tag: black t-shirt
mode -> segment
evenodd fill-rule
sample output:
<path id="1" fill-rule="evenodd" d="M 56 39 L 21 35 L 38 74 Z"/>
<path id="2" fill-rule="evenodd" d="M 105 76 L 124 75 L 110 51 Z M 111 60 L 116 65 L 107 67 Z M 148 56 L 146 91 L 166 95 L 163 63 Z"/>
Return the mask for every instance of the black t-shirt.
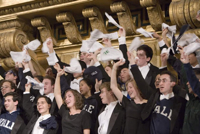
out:
<path id="1" fill-rule="evenodd" d="M 150 126 L 149 120 L 145 121 L 146 122 L 142 121 L 141 114 L 141 112 L 145 106 L 147 104 L 145 103 L 141 104 L 137 104 L 133 101 L 128 99 L 127 97 L 123 96 L 122 102 L 122 106 L 125 108 L 126 114 L 126 119 L 125 130 L 124 134 L 148 134 L 149 132 L 149 124 Z"/>
<path id="2" fill-rule="evenodd" d="M 91 121 L 89 113 L 85 112 L 87 111 L 82 110 L 80 114 L 71 115 L 69 114 L 69 110 L 67 109 L 65 105 L 62 105 L 58 113 L 61 115 L 62 119 L 62 133 L 65 134 L 65 133 L 70 134 L 83 134 L 83 130 L 86 129 L 90 129 L 91 125 Z"/>
<path id="3" fill-rule="evenodd" d="M 164 99 L 160 101 L 159 99 L 156 104 L 156 105 L 152 114 L 151 124 L 150 128 L 151 134 L 169 134 L 170 132 L 170 124 L 172 112 L 172 111 L 171 107 L 172 109 L 173 101 L 174 97 L 173 97 L 169 99 Z"/>
<path id="4" fill-rule="evenodd" d="M 96 95 L 93 95 L 90 97 L 86 99 L 85 97 L 84 100 L 84 105 L 83 110 L 88 112 L 90 114 L 91 120 L 91 133 L 89 134 L 95 134 L 95 125 L 98 119 L 99 112 L 102 106 L 102 104 L 100 98 L 98 94 L 94 94 Z"/>

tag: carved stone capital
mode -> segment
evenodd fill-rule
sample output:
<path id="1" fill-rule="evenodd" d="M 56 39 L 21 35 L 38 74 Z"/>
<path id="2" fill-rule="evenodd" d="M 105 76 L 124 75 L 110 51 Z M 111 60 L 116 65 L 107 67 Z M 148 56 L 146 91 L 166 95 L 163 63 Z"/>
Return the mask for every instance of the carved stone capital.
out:
<path id="1" fill-rule="evenodd" d="M 70 12 L 64 12 L 66 13 L 61 13 L 57 15 L 56 14 L 56 18 L 58 22 L 62 22 L 62 23 L 64 26 L 65 31 L 66 35 L 66 36 L 70 42 L 74 44 L 76 43 L 80 43 L 82 40 L 81 36 L 78 30 L 78 28 L 76 24 L 76 22 L 73 16 Z"/>
<path id="2" fill-rule="evenodd" d="M 19 30 L 6 31 L 4 30 L 5 31 L 0 32 L 0 56 L 1 58 L 10 57 L 10 51 L 21 51 L 23 46 L 24 44 L 25 46 L 28 42 L 27 36 L 23 31 Z"/>
<path id="3" fill-rule="evenodd" d="M 144 7 L 156 6 L 157 2 L 157 0 L 140 0 L 140 4 L 143 8 Z"/>
<path id="4" fill-rule="evenodd" d="M 107 33 L 107 31 L 104 24 L 103 18 L 101 13 L 97 7 L 90 7 L 92 8 L 87 8 L 82 10 L 82 13 L 85 18 L 89 18 L 92 29 L 92 30 L 97 29 L 99 29 L 101 32 L 106 33 Z"/>
<path id="5" fill-rule="evenodd" d="M 180 0 L 178 1 L 172 1 L 169 8 L 169 14 L 171 22 L 179 27 L 183 26 L 185 24 L 191 24 L 189 25 L 193 28 L 200 28 L 200 22 L 198 21 L 197 21 L 196 17 L 197 13 L 200 8 L 199 0 Z"/>
<path id="6" fill-rule="evenodd" d="M 150 23 L 154 30 L 159 31 L 161 30 L 161 26 L 163 22 L 165 22 L 163 13 L 162 12 L 161 7 L 158 0 L 140 0 L 140 3 L 142 7 L 146 7 Z"/>
<path id="7" fill-rule="evenodd" d="M 124 29 L 125 27 L 126 33 L 126 35 L 131 35 L 135 33 L 136 33 L 136 29 L 134 24 L 130 10 L 127 4 L 123 1 L 121 2 L 117 2 L 110 5 L 110 8 L 112 12 L 117 13 L 118 18 L 120 26 L 121 25 Z"/>
<path id="8" fill-rule="evenodd" d="M 52 30 L 50 24 L 46 18 L 44 17 L 37 17 L 39 18 L 35 18 L 31 20 L 31 22 L 32 26 L 37 27 L 38 31 L 39 29 L 41 39 L 43 43 L 48 37 L 51 37 L 55 46 L 57 43 L 53 35 Z"/>

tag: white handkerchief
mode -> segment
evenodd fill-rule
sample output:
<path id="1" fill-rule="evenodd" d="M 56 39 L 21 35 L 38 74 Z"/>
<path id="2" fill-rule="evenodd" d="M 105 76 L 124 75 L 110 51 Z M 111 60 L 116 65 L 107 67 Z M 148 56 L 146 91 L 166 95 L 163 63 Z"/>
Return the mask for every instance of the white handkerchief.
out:
<path id="1" fill-rule="evenodd" d="M 35 51 L 41 44 L 39 40 L 37 39 L 35 40 L 34 40 L 30 42 L 26 45 L 24 45 L 25 50 L 26 49 L 29 49 L 33 51 Z"/>
<path id="2" fill-rule="evenodd" d="M 109 15 L 105 12 L 106 17 L 108 18 L 108 22 L 113 24 L 114 25 L 119 28 L 122 28 L 122 26 L 121 26 L 114 20 L 112 16 Z"/>
<path id="3" fill-rule="evenodd" d="M 82 71 L 82 70 L 81 66 L 79 62 L 76 58 L 72 58 L 70 61 L 70 67 L 68 67 L 68 66 L 64 68 L 64 72 L 65 71 L 69 73 L 81 73 Z"/>
<path id="4" fill-rule="evenodd" d="M 92 45 L 95 41 L 86 40 L 82 40 L 82 45 L 80 49 L 81 52 L 89 53 L 89 49 L 93 46 Z"/>
<path id="5" fill-rule="evenodd" d="M 170 26 L 164 23 L 162 23 L 162 29 L 168 28 L 168 30 L 167 37 L 172 38 L 173 34 L 177 33 L 176 32 L 176 25 Z"/>
<path id="6" fill-rule="evenodd" d="M 106 61 L 115 60 L 119 60 L 123 59 L 124 62 L 125 60 L 121 51 L 121 50 L 116 49 L 112 47 L 105 47 L 101 50 L 100 57 L 101 61 Z"/>
<path id="7" fill-rule="evenodd" d="M 150 37 L 153 38 L 152 34 L 154 33 L 148 32 L 141 27 L 142 28 L 138 28 L 136 31 L 142 34 L 146 37 Z"/>
<path id="8" fill-rule="evenodd" d="M 113 39 L 117 39 L 118 37 L 118 33 L 116 32 L 108 34 L 104 34 L 100 31 L 97 29 L 96 29 L 92 31 L 90 35 L 90 39 L 88 40 L 95 41 L 101 38 L 108 38 L 112 40 Z"/>
<path id="9" fill-rule="evenodd" d="M 183 47 L 190 44 L 194 42 L 196 42 L 197 38 L 198 40 L 198 35 L 197 37 L 194 33 L 190 33 L 188 34 L 184 34 L 177 43 L 179 45 Z"/>
<path id="10" fill-rule="evenodd" d="M 131 44 L 130 45 L 128 51 L 131 52 L 134 50 L 136 51 L 138 47 L 144 43 L 145 42 L 138 37 L 135 37 Z"/>
<path id="11" fill-rule="evenodd" d="M 42 52 L 44 53 L 48 53 L 49 52 L 49 48 L 47 46 L 47 42 L 51 40 L 52 42 L 52 39 L 51 38 L 47 38 L 45 42 L 43 42 Z"/>
<path id="12" fill-rule="evenodd" d="M 50 66 L 54 66 L 56 62 L 57 63 L 58 62 L 58 58 L 56 57 L 55 50 L 54 52 L 49 54 L 49 57 L 46 58 L 48 63 Z"/>
<path id="13" fill-rule="evenodd" d="M 44 86 L 44 84 L 42 83 L 38 83 L 36 80 L 29 76 L 24 77 L 27 79 L 27 83 L 33 83 L 34 85 L 33 89 L 38 89 L 38 90 L 43 88 Z"/>
<path id="14" fill-rule="evenodd" d="M 25 61 L 26 62 L 31 60 L 31 58 L 27 53 L 26 55 L 26 50 L 23 50 L 25 51 L 19 52 L 10 51 L 10 54 L 12 58 L 15 63 L 18 62 L 22 63 L 22 61 Z"/>
<path id="15" fill-rule="evenodd" d="M 186 55 L 188 55 L 194 52 L 198 49 L 200 48 L 200 43 L 196 42 L 194 42 L 185 47 L 183 49 Z"/>
<path id="16" fill-rule="evenodd" d="M 104 46 L 100 43 L 96 41 L 89 50 L 89 52 L 94 52 L 100 48 L 104 48 Z"/>
<path id="17" fill-rule="evenodd" d="M 168 48 L 163 48 L 161 52 L 161 54 L 165 53 L 169 55 L 170 49 L 171 48 L 166 49 Z"/>

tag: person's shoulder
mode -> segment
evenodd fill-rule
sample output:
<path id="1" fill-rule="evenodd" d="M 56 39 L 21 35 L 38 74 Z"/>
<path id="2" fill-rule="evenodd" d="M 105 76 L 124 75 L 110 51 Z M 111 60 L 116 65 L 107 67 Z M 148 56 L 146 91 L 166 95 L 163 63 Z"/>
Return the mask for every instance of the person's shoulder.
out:
<path id="1" fill-rule="evenodd" d="M 150 63 L 150 68 L 154 70 L 158 70 L 159 72 L 159 68 L 156 66 Z"/>

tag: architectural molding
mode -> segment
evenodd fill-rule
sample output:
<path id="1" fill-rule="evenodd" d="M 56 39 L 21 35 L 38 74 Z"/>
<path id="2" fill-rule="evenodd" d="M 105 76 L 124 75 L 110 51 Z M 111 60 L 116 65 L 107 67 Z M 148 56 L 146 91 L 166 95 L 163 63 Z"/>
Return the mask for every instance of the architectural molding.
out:
<path id="1" fill-rule="evenodd" d="M 65 31 L 66 35 L 66 36 L 71 43 L 73 44 L 80 43 L 82 40 L 82 38 L 78 30 L 78 28 L 75 20 L 73 16 L 70 12 L 64 12 L 66 13 L 61 13 L 56 16 L 56 18 L 58 22 L 62 22 L 62 23 L 64 26 Z"/>
<path id="2" fill-rule="evenodd" d="M 142 7 L 146 7 L 149 18 L 150 23 L 153 29 L 157 31 L 160 31 L 161 29 L 162 23 L 165 22 L 164 16 L 162 11 L 161 8 L 161 7 L 158 0 L 140 0 L 140 3 Z"/>
<path id="3" fill-rule="evenodd" d="M 107 31 L 105 27 L 104 21 L 102 15 L 100 11 L 97 7 L 92 7 L 88 8 L 84 9 L 83 8 L 82 13 L 85 18 L 89 18 L 90 23 L 92 28 L 92 30 L 97 29 L 99 29 L 101 32 L 106 33 L 107 33 Z"/>
<path id="4" fill-rule="evenodd" d="M 196 20 L 196 16 L 198 11 L 200 8 L 199 0 L 181 0 L 177 1 L 172 1 L 170 5 L 169 10 L 170 19 L 172 23 L 173 24 L 177 25 L 179 28 L 185 24 L 189 24 L 191 27 L 192 28 L 200 28 L 200 22 Z"/>
<path id="5" fill-rule="evenodd" d="M 44 17 L 37 17 L 39 18 L 35 18 L 31 20 L 31 22 L 32 26 L 37 27 L 38 31 L 39 29 L 41 39 L 43 43 L 48 37 L 51 37 L 53 41 L 54 46 L 55 45 L 57 44 L 55 38 L 54 38 L 52 30 L 50 24 L 46 18 Z"/>
<path id="6" fill-rule="evenodd" d="M 110 8 L 112 12 L 117 13 L 118 18 L 119 22 L 120 25 L 125 29 L 126 33 L 126 35 L 132 35 L 136 33 L 136 28 L 134 23 L 132 17 L 129 7 L 126 2 L 122 1 L 120 2 L 116 2 L 110 5 Z"/>

